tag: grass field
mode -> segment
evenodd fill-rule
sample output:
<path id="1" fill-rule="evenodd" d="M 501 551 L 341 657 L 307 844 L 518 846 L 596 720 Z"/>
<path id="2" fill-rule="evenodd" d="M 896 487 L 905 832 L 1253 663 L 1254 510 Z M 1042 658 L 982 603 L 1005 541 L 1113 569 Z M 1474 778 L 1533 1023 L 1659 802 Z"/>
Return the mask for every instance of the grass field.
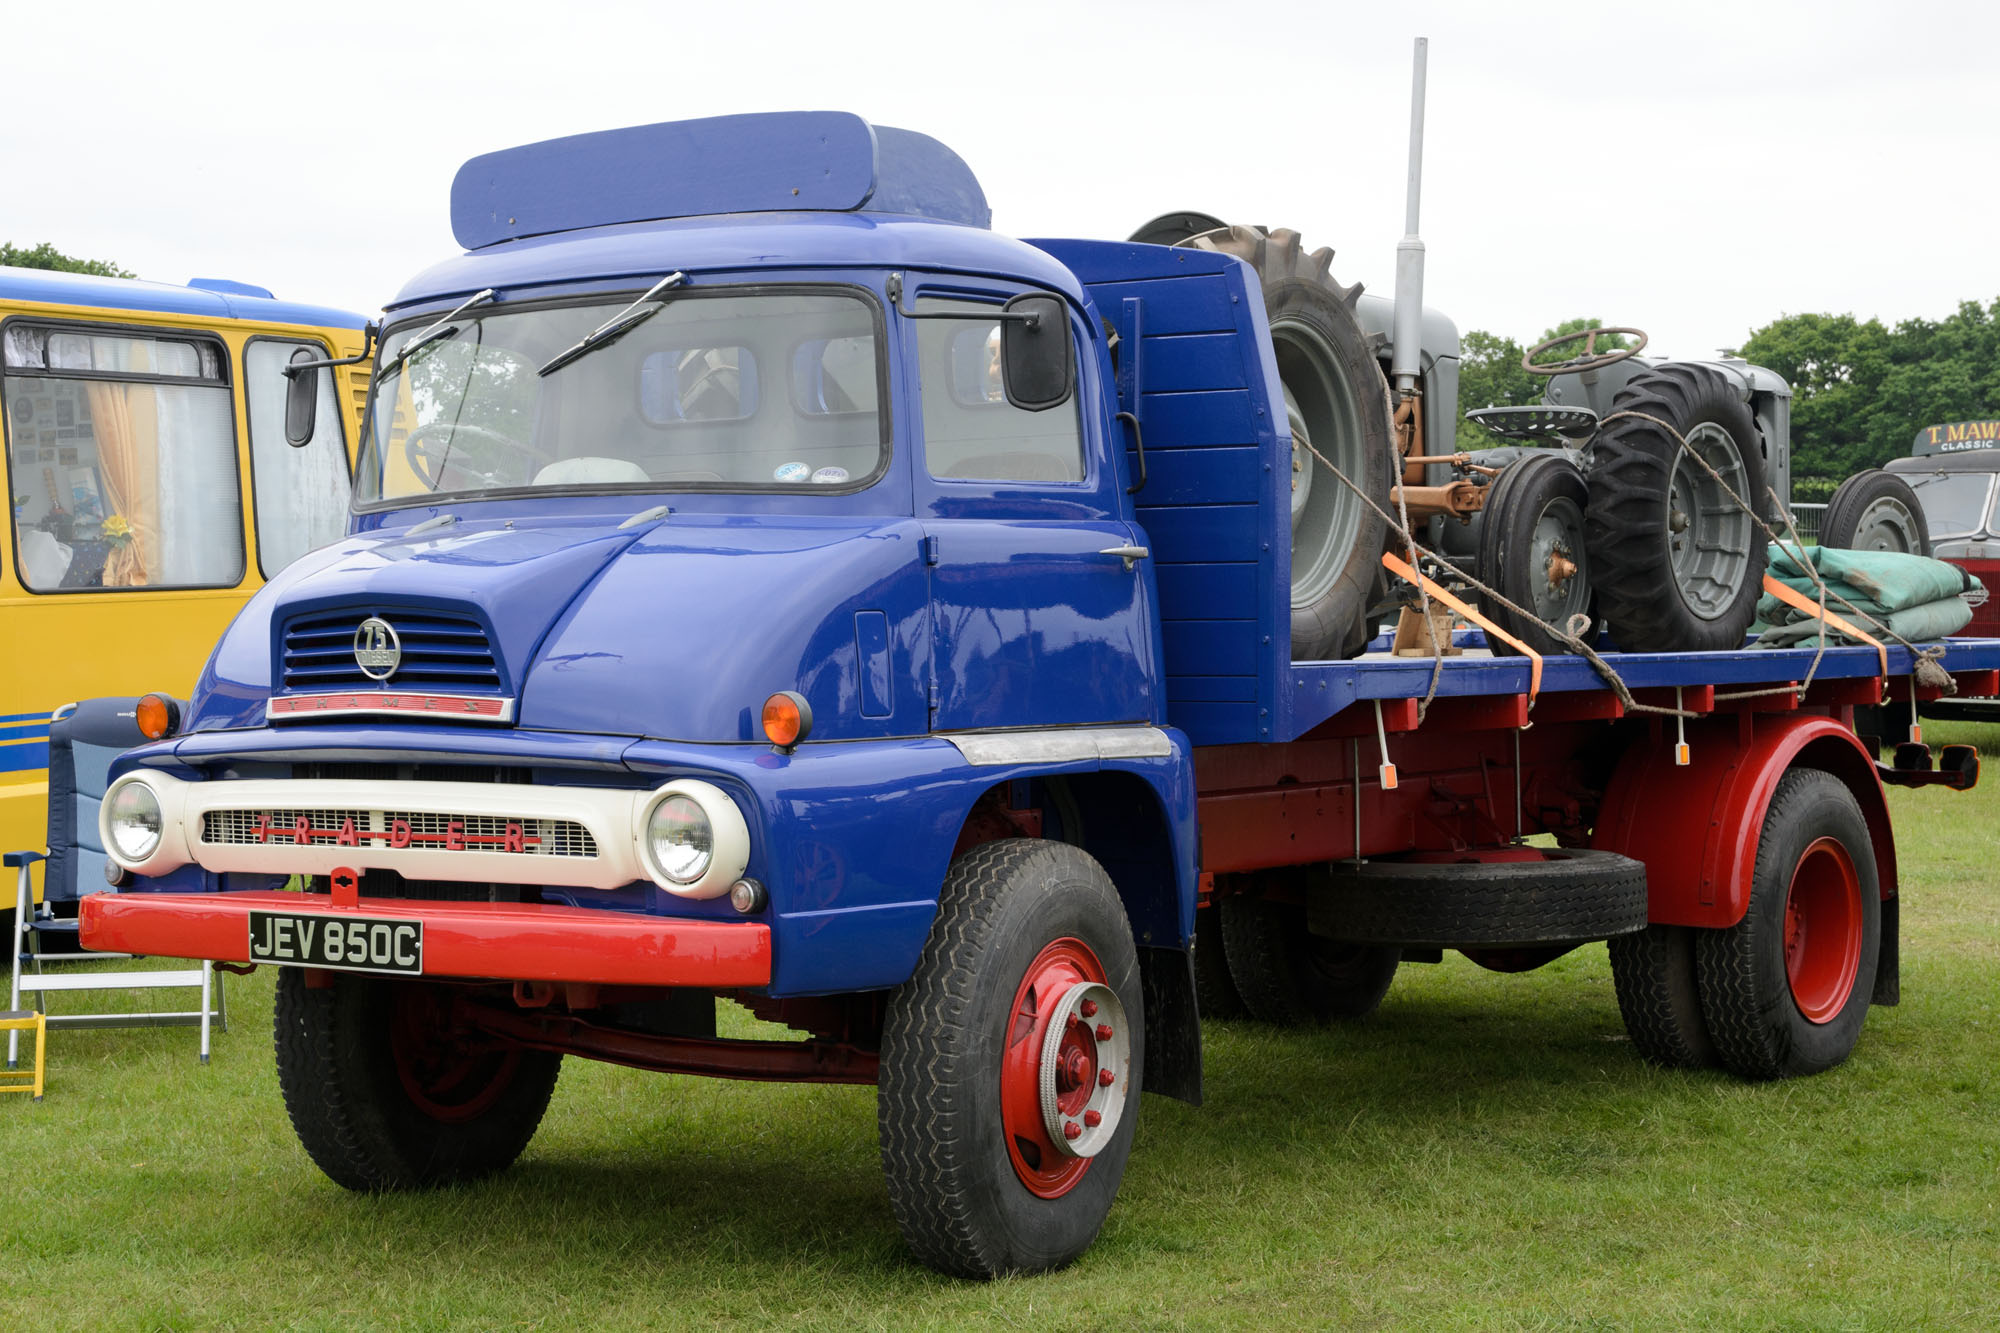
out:
<path id="1" fill-rule="evenodd" d="M 1971 794 L 1894 792 L 1903 878 L 1903 1005 L 1873 1013 L 1855 1057 L 1827 1076 L 1756 1087 L 1717 1073 L 1666 1073 L 1640 1064 L 1623 1038 L 1602 945 L 1522 977 L 1491 975 L 1462 960 L 1404 968 L 1379 1015 L 1358 1028 L 1302 1033 L 1218 1024 L 1207 1031 L 1207 1105 L 1199 1110 L 1148 1097 L 1122 1196 L 1095 1248 L 1066 1273 L 980 1285 L 937 1279 L 904 1258 L 878 1171 L 872 1089 L 727 1085 L 569 1061 L 548 1119 L 518 1167 L 482 1187 L 425 1196 L 358 1197 L 325 1181 L 297 1145 L 279 1102 L 269 1040 L 270 975 L 231 981 L 231 1024 L 210 1067 L 197 1066 L 191 1031 L 55 1033 L 47 1101 L 0 1101 L 0 1312 L 13 1329 L 248 1328 L 1000 1327 L 1086 1329 L 1245 1327 L 1511 1327 L 1994 1328 L 2000 1317 L 2000 799 L 1991 785 Z"/>

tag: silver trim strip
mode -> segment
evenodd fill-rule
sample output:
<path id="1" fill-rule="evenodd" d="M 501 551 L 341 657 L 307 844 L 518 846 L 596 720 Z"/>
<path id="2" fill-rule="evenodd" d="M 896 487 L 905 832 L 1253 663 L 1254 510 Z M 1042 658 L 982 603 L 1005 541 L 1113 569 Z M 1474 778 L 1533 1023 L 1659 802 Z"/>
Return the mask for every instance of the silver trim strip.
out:
<path id="1" fill-rule="evenodd" d="M 266 703 L 266 722 L 311 718 L 361 715 L 429 718 L 442 721 L 509 723 L 514 719 L 516 701 L 513 697 L 498 698 L 498 712 L 489 709 L 496 701 L 495 696 L 469 696 L 418 691 L 339 691 L 314 694 L 295 694 L 270 697 Z M 350 701 L 369 698 L 379 692 L 385 699 L 436 700 L 446 707 L 393 707 L 380 703 L 343 703 L 337 706 L 285 707 L 317 699 Z M 452 710 L 448 704 L 478 704 L 480 710 Z"/>
<path id="2" fill-rule="evenodd" d="M 1153 727 L 1074 728 L 1020 731 L 955 733 L 940 736 L 955 746 L 970 765 L 985 766 L 1131 758 L 1165 758 L 1173 754 L 1172 743 L 1164 730 Z"/>

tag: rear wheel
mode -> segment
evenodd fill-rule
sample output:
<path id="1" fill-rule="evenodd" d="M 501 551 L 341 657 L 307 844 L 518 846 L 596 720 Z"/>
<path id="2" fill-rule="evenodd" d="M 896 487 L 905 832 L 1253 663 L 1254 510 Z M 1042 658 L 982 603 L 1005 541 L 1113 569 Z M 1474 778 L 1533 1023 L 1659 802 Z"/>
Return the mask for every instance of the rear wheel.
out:
<path id="1" fill-rule="evenodd" d="M 285 1105 L 303 1146 L 326 1175 L 351 1190 L 413 1189 L 470 1181 L 506 1168 L 525 1150 L 545 1112 L 560 1073 L 561 1055 L 512 1047 L 453 1027 L 447 987 L 332 973 L 325 988 L 308 987 L 299 968 L 279 971 L 274 1021 L 277 1070 Z"/>
<path id="2" fill-rule="evenodd" d="M 1592 448 L 1585 538 L 1600 611 L 1620 649 L 1641 652 L 1710 651 L 1739 648 L 1754 617 L 1767 546 L 1750 513 L 1766 505 L 1764 463 L 1752 414 L 1723 375 L 1703 365 L 1667 364 L 1636 373 L 1616 397 Z"/>
<path id="3" fill-rule="evenodd" d="M 939 911 L 915 973 L 890 999 L 883 1040 L 878 1109 L 881 1151 L 890 1200 L 905 1241 L 921 1261 L 948 1274 L 977 1277 L 1060 1268 L 1087 1250 L 1114 1200 L 1130 1150 L 1142 1076 L 1143 1008 L 1136 952 L 1121 902 L 1100 865 L 1077 848 L 1046 841 L 1014 839 L 981 844 L 955 861 L 940 894 Z"/>
<path id="4" fill-rule="evenodd" d="M 1695 958 L 1695 929 L 1686 926 L 1650 925 L 1644 930 L 1609 940 L 1608 946 L 1617 998 L 1627 1032 L 1642 1058 L 1666 1067 L 1695 1068 L 1714 1064 L 1715 1052 L 1699 1002 Z"/>
<path id="5" fill-rule="evenodd" d="M 1306 660 L 1358 653 L 1371 635 L 1365 619 L 1375 591 L 1386 522 L 1329 469 L 1323 457 L 1386 512 L 1395 468 L 1388 385 L 1353 309 L 1361 288 L 1342 288 L 1330 275 L 1331 249 L 1306 252 L 1296 231 L 1237 226 L 1195 235 L 1180 244 L 1231 254 L 1249 263 L 1259 274 L 1293 445 L 1290 463 L 1292 656 Z"/>
<path id="6" fill-rule="evenodd" d="M 1824 770 L 1796 769 L 1781 778 L 1764 818 L 1747 911 L 1735 927 L 1698 932 L 1696 961 L 1701 1003 L 1721 1064 L 1744 1077 L 1768 1079 L 1817 1073 L 1843 1062 L 1852 1051 L 1869 1008 L 1880 951 L 1881 907 L 1878 876 L 1865 816 L 1846 784 Z"/>
<path id="7" fill-rule="evenodd" d="M 1231 976 L 1246 1008 L 1256 1019 L 1283 1026 L 1312 1026 L 1364 1018 L 1378 1009 L 1400 965 L 1401 949 L 1326 939 L 1307 932 L 1305 906 L 1246 894 L 1224 896 L 1220 904 L 1222 932 Z"/>
<path id="8" fill-rule="evenodd" d="M 1914 490 L 1897 475 L 1876 468 L 1859 473 L 1845 480 L 1833 495 L 1824 514 L 1818 539 L 1821 546 L 1866 551 L 1885 551 L 1931 555 L 1931 546 L 1927 520 Z"/>

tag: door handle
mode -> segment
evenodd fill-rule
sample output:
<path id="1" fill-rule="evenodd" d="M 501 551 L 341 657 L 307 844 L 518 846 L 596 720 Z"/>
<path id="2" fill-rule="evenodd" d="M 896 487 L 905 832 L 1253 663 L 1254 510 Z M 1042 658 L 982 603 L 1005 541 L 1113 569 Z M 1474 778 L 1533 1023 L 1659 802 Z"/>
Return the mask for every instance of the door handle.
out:
<path id="1" fill-rule="evenodd" d="M 1102 549 L 1099 554 L 1109 556 L 1116 556 L 1122 558 L 1126 572 L 1133 570 L 1136 560 L 1150 556 L 1149 547 L 1128 544 Z"/>

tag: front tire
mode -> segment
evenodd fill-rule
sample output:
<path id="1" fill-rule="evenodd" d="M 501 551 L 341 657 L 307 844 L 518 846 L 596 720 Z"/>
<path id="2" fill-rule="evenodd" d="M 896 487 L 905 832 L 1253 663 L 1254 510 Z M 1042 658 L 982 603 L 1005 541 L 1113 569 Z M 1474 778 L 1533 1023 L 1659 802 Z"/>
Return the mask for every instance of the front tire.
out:
<path id="1" fill-rule="evenodd" d="M 1136 950 L 1118 893 L 1099 864 L 1074 846 L 1014 838 L 976 846 L 954 862 L 941 891 L 938 914 L 915 972 L 890 998 L 883 1038 L 878 1104 L 881 1152 L 890 1201 L 906 1243 L 920 1261 L 946 1274 L 978 1278 L 1059 1268 L 1091 1245 L 1115 1198 L 1131 1148 L 1143 1071 L 1143 1000 Z"/>
<path id="2" fill-rule="evenodd" d="M 1929 556 L 1932 548 L 1926 515 L 1913 489 L 1901 477 L 1882 469 L 1871 469 L 1847 478 L 1834 493 L 1825 510 L 1818 540 L 1820 545 L 1832 548 L 1906 553 Z"/>
<path id="3" fill-rule="evenodd" d="M 1880 951 L 1881 907 L 1877 869 L 1865 817 L 1851 791 L 1834 775 L 1815 769 L 1794 769 L 1780 780 L 1765 815 L 1747 910 L 1735 927 L 1698 932 L 1696 963 L 1702 1008 L 1721 1064 L 1745 1078 L 1772 1079 L 1819 1073 L 1844 1061 L 1854 1048 L 1870 1005 Z"/>
<path id="4" fill-rule="evenodd" d="M 336 973 L 325 988 L 308 987 L 302 970 L 284 967 L 279 973 L 274 1019 L 277 1070 L 286 1108 L 305 1151 L 329 1178 L 352 1191 L 382 1191 L 433 1187 L 475 1180 L 510 1166 L 528 1144 L 543 1117 L 560 1073 L 561 1055 L 498 1044 L 450 1026 L 448 988 L 432 983 L 396 981 Z"/>

